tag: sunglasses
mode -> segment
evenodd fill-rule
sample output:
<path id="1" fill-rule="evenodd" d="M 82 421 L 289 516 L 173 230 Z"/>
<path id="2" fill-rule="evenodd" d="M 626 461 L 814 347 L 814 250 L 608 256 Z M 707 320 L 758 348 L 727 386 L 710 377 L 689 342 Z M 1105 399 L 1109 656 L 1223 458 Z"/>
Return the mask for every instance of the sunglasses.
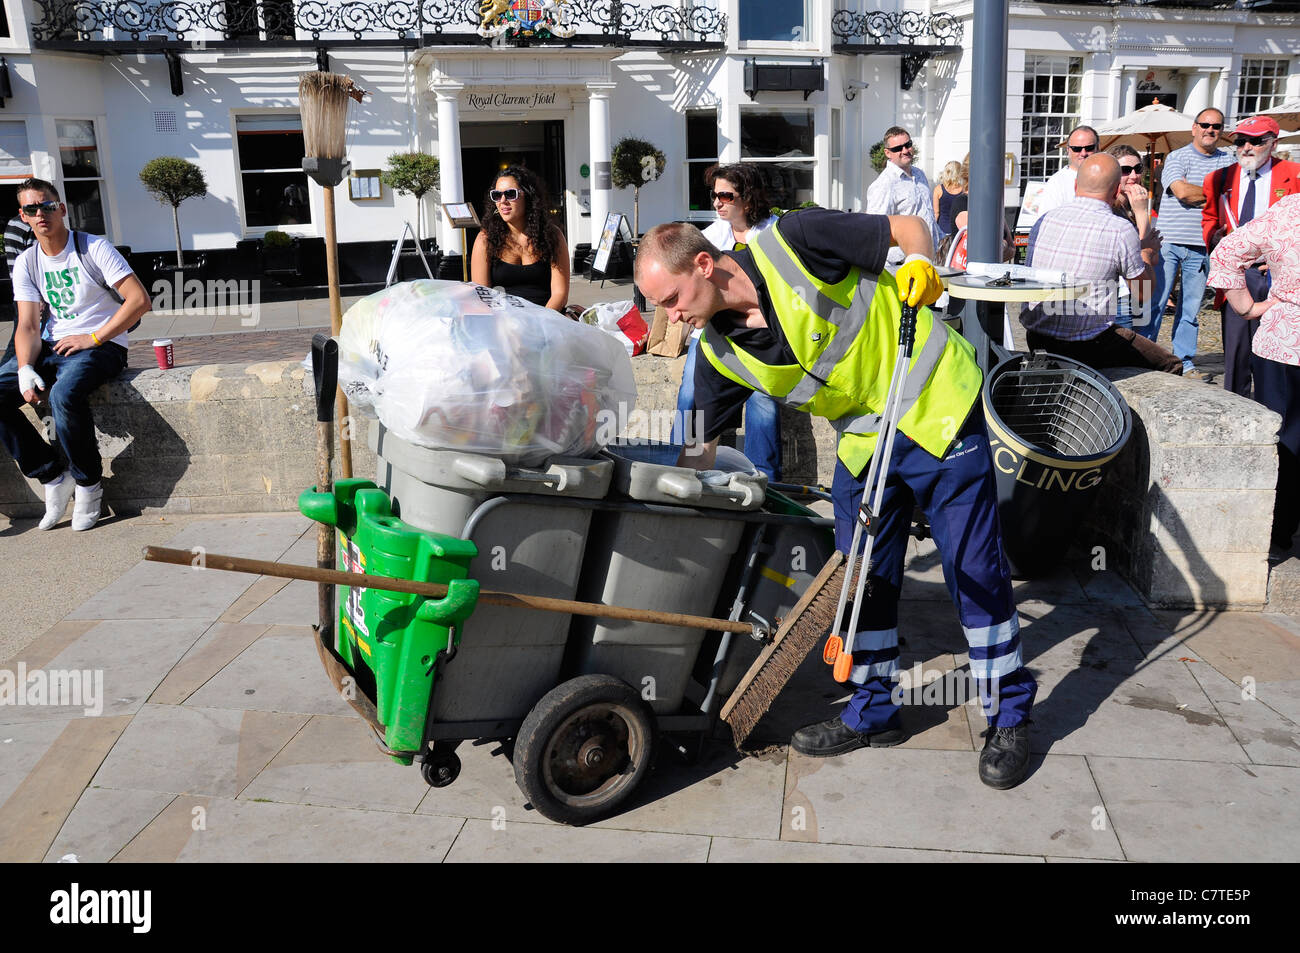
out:
<path id="1" fill-rule="evenodd" d="M 54 213 L 60 208 L 60 202 L 52 200 L 48 200 L 39 203 L 29 204 L 20 206 L 22 212 L 30 216 L 34 216 L 39 212 Z"/>
<path id="2" fill-rule="evenodd" d="M 1133 165 L 1127 165 L 1121 164 L 1120 167 L 1122 175 L 1128 175 L 1141 174 L 1143 170 L 1143 166 L 1141 164 Z"/>
<path id="3" fill-rule="evenodd" d="M 517 188 L 509 188 L 502 190 L 493 189 L 489 193 L 489 197 L 494 204 L 504 200 L 513 201 L 518 200 L 521 190 Z"/>
<path id="4" fill-rule="evenodd" d="M 1260 146 L 1274 139 L 1271 135 L 1249 137 L 1245 136 L 1240 136 L 1235 139 L 1234 145 L 1239 148 L 1248 144 L 1252 146 Z"/>
<path id="5" fill-rule="evenodd" d="M 907 149 L 913 149 L 914 145 L 913 141 L 909 139 L 907 142 L 897 146 L 890 147 L 886 146 L 886 151 L 892 153 L 900 152 Z"/>
<path id="6" fill-rule="evenodd" d="M 1194 124 L 1204 130 L 1213 130 L 1218 131 L 1224 128 L 1224 123 L 1206 123 L 1198 121 Z"/>
<path id="7" fill-rule="evenodd" d="M 1095 141 L 1093 144 L 1079 146 L 1069 145 L 1066 147 L 1072 152 L 1077 153 L 1086 151 L 1091 152 L 1096 152 L 1098 145 Z"/>
<path id="8" fill-rule="evenodd" d="M 710 197 L 712 201 L 720 201 L 726 203 L 733 203 L 737 197 L 736 193 L 728 191 L 710 191 Z"/>

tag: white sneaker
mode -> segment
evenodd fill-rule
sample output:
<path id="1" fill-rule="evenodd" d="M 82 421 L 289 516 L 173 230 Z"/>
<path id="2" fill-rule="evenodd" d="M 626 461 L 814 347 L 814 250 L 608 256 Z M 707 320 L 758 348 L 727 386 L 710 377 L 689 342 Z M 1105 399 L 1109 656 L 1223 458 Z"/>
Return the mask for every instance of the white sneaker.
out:
<path id="1" fill-rule="evenodd" d="M 45 492 L 46 513 L 39 523 L 39 528 L 43 530 L 49 530 L 55 527 L 60 521 L 74 492 L 75 482 L 69 473 L 65 471 L 56 481 L 43 484 Z"/>
<path id="2" fill-rule="evenodd" d="M 103 492 L 102 483 L 97 483 L 92 487 L 76 486 L 72 522 L 72 530 L 77 531 L 83 531 L 92 528 L 100 518 Z"/>

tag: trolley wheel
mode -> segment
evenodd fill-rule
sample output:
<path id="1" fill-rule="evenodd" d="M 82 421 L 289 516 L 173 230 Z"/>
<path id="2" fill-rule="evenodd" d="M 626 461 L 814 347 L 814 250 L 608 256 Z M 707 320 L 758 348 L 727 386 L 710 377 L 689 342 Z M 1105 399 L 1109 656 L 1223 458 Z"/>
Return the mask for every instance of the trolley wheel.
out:
<path id="1" fill-rule="evenodd" d="M 517 784 L 536 810 L 550 820 L 575 825 L 590 823 L 611 813 L 636 790 L 651 768 L 657 726 L 651 708 L 630 685 L 609 675 L 584 675 L 561 684 L 544 696 L 526 717 L 517 736 L 513 760 Z"/>
<path id="2" fill-rule="evenodd" d="M 445 787 L 453 783 L 457 778 L 461 769 L 461 762 L 458 756 L 452 751 L 440 752 L 435 751 L 430 753 L 421 764 L 421 772 L 424 779 L 430 786 L 437 788 Z"/>

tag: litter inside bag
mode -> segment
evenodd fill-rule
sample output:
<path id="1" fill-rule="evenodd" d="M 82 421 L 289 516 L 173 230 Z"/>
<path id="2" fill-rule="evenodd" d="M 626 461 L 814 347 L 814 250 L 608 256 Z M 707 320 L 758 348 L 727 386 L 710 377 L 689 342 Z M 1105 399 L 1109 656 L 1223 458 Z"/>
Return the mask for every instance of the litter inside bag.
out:
<path id="1" fill-rule="evenodd" d="M 618 419 L 619 404 L 635 405 L 636 387 L 629 355 L 618 340 L 596 328 L 574 322 L 520 298 L 467 283 L 422 279 L 394 285 L 359 301 L 345 314 L 339 340 L 339 380 L 349 401 L 359 410 L 377 417 L 400 438 L 428 447 L 497 455 L 522 465 L 537 465 L 553 455 L 592 456 L 613 430 L 601 423 Z"/>

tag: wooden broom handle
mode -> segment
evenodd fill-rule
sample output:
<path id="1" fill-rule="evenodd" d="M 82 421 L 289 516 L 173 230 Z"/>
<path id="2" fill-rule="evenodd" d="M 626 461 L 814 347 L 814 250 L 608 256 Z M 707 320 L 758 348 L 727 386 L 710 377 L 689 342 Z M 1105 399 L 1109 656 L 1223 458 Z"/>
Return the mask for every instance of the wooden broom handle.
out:
<path id="1" fill-rule="evenodd" d="M 147 545 L 144 549 L 145 560 L 199 568 L 240 572 L 329 584 L 381 589 L 436 598 L 445 597 L 449 588 L 445 585 L 307 566 L 208 553 L 199 556 L 190 550 L 180 550 Z M 645 622 L 754 635 L 756 627 L 749 623 L 685 614 L 605 605 L 538 596 L 481 590 L 478 597 L 479 604 L 532 609 L 585 616 Z"/>

